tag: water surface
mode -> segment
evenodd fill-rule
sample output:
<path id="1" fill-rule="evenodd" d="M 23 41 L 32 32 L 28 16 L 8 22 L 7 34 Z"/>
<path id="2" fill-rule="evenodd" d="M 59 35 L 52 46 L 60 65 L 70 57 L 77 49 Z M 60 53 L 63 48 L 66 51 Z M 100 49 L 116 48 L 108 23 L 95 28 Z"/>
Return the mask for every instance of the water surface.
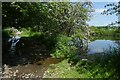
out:
<path id="1" fill-rule="evenodd" d="M 118 47 L 118 45 L 115 40 L 97 40 L 93 41 L 88 44 L 88 50 L 89 48 L 88 53 L 89 54 L 91 54 L 104 52 L 104 50 L 109 50 L 111 46 L 112 47 Z"/>

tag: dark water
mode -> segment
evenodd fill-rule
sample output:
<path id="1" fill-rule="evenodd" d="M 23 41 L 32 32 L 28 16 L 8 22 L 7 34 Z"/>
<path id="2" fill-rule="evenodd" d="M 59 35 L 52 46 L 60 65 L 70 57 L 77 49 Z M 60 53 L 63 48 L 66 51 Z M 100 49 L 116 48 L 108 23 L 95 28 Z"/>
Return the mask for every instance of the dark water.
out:
<path id="1" fill-rule="evenodd" d="M 4 42 L 2 46 L 3 48 L 3 67 L 6 63 L 7 66 L 9 66 L 10 70 L 8 70 L 4 68 L 3 72 L 6 72 L 7 70 L 7 76 L 8 74 L 8 73 L 13 76 L 17 69 L 17 76 L 14 77 L 16 77 L 27 76 L 31 74 L 32 76 L 36 78 L 36 76 L 42 77 L 44 73 L 44 71 L 46 71 L 50 64 L 56 64 L 60 62 L 62 60 L 60 59 L 55 59 L 50 57 L 45 45 L 39 40 L 25 38 L 21 38 L 19 42 L 14 45 L 16 46 L 12 46 L 12 43 L 8 42 L 8 40 L 3 40 Z M 7 78 L 6 76 L 5 78 Z"/>
<path id="2" fill-rule="evenodd" d="M 93 41 L 88 44 L 88 50 L 89 48 L 88 53 L 89 54 L 100 53 L 106 51 L 104 50 L 109 50 L 111 46 L 112 47 L 118 47 L 119 44 L 116 42 L 120 42 L 120 41 L 112 40 L 96 40 L 94 41 Z"/>
<path id="3" fill-rule="evenodd" d="M 45 60 L 36 62 L 33 64 L 20 65 L 12 67 L 11 70 L 11 71 L 15 72 L 14 71 L 18 70 L 18 72 L 17 77 L 22 76 L 25 74 L 29 74 L 30 73 L 34 75 L 35 76 L 43 77 L 44 73 L 50 66 L 48 65 L 52 64 L 56 64 L 60 62 L 62 60 L 60 59 L 55 59 L 50 57 L 46 59 Z"/>

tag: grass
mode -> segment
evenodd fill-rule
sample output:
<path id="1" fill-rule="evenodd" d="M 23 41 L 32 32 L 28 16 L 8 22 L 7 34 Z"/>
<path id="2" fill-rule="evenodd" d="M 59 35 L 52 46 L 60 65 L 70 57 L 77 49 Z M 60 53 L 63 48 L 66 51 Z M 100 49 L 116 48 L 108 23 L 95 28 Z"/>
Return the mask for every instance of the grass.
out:
<path id="1" fill-rule="evenodd" d="M 45 78 L 74 78 L 79 77 L 79 73 L 76 71 L 75 67 L 70 67 L 70 64 L 69 64 L 67 59 L 66 59 L 61 62 L 55 65 L 55 64 L 50 66 L 50 68 L 45 72 L 44 77 Z M 55 68 L 52 68 L 53 67 Z"/>
<path id="2" fill-rule="evenodd" d="M 44 78 L 109 78 L 107 77 L 111 74 L 109 72 L 105 72 L 104 74 L 104 69 L 98 64 L 99 65 L 94 65 L 93 67 L 93 63 L 91 68 L 90 70 L 90 65 L 87 65 L 91 63 L 88 63 L 84 64 L 84 62 L 83 61 L 79 61 L 79 63 L 75 66 L 71 66 L 73 67 L 69 66 L 72 65 L 68 63 L 67 60 L 64 60 L 58 64 L 54 65 L 51 65 L 51 67 L 56 67 L 53 69 L 49 68 L 46 72 L 45 71 Z"/>
<path id="3" fill-rule="evenodd" d="M 119 67 L 120 65 L 119 61 L 120 55 L 120 49 L 115 49 L 107 51 L 106 51 L 103 53 L 107 55 L 102 56 L 98 55 L 93 55 L 89 56 L 87 61 L 79 60 L 77 64 L 73 65 L 71 64 L 73 63 L 67 63 L 69 62 L 68 59 L 65 59 L 61 62 L 57 64 L 51 64 L 47 71 L 45 72 L 44 77 L 45 78 L 119 78 L 120 74 L 120 72 L 118 71 L 120 71 Z M 36 35 L 40 35 L 43 33 L 37 32 L 33 32 L 30 30 L 25 29 L 21 29 L 22 32 L 21 37 L 28 37 Z M 8 28 L 3 30 L 3 31 L 7 33 L 8 34 L 9 34 L 9 30 Z M 46 41 L 50 41 L 48 40 L 45 41 L 46 44 Z M 75 63 L 75 61 L 72 62 Z"/>
<path id="4" fill-rule="evenodd" d="M 29 29 L 28 29 L 23 28 L 19 30 L 23 33 L 21 33 L 21 37 L 29 37 L 37 35 L 35 36 L 39 36 L 43 33 L 39 32 L 34 32 Z"/>
<path id="5" fill-rule="evenodd" d="M 79 60 L 77 64 L 75 65 L 70 64 L 72 63 L 68 63 L 68 59 L 66 59 L 61 62 L 57 64 L 51 65 L 51 67 L 45 72 L 44 77 L 45 78 L 119 78 L 120 74 L 120 70 L 119 68 L 120 64 L 119 60 L 120 56 L 120 49 L 119 49 L 113 48 L 115 49 L 112 49 L 108 51 L 106 51 L 102 54 L 105 54 L 103 55 L 96 54 L 90 55 L 87 57 L 85 58 L 89 59 L 85 61 L 83 60 Z"/>
<path id="6" fill-rule="evenodd" d="M 120 36 L 120 32 L 118 32 L 116 28 L 102 28 L 98 27 L 100 28 L 96 27 L 92 27 L 90 28 L 91 30 L 91 35 L 94 36 L 114 36 L 112 37 Z"/>
<path id="7" fill-rule="evenodd" d="M 20 34 L 21 37 L 29 37 L 37 35 L 35 36 L 39 36 L 43 33 L 39 32 L 34 32 L 29 29 L 22 28 L 18 30 L 23 33 Z M 10 32 L 10 28 L 6 28 L 2 30 L 4 32 L 10 36 L 11 36 Z"/>

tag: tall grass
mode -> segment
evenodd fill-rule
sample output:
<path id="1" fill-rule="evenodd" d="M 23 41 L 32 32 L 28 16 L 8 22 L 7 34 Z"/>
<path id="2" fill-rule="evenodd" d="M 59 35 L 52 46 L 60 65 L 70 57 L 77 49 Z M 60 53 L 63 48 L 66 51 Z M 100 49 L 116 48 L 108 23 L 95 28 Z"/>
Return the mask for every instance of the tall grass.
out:
<path id="1" fill-rule="evenodd" d="M 103 51 L 105 52 L 98 54 L 94 54 L 90 56 L 93 56 L 88 59 L 90 61 L 85 61 L 87 62 L 83 61 L 78 63 L 77 65 L 78 65 L 77 67 L 79 72 L 82 74 L 87 73 L 85 72 L 82 73 L 81 70 L 85 71 L 83 69 L 83 68 L 87 71 L 89 71 L 91 75 L 90 76 L 90 77 L 99 78 L 120 78 L 120 67 L 119 69 L 120 65 L 120 60 L 119 62 L 120 56 L 120 49 L 119 47 L 117 48 L 113 48 L 113 47 L 108 50 Z"/>
<path id="2" fill-rule="evenodd" d="M 64 78 L 62 77 L 69 78 L 107 78 L 116 79 L 120 78 L 120 60 L 119 62 L 120 56 L 120 49 L 119 47 L 117 48 L 110 48 L 110 50 L 106 50 L 102 53 L 99 53 L 103 55 L 96 54 L 87 56 L 87 58 L 86 56 L 87 60 L 79 60 L 77 64 L 73 66 L 70 66 L 73 64 L 69 63 L 68 64 L 68 59 L 67 59 L 63 61 L 58 64 L 54 65 L 50 65 L 55 68 L 50 69 L 52 68 L 50 68 L 48 69 L 44 75 L 44 77 L 51 78 Z"/>

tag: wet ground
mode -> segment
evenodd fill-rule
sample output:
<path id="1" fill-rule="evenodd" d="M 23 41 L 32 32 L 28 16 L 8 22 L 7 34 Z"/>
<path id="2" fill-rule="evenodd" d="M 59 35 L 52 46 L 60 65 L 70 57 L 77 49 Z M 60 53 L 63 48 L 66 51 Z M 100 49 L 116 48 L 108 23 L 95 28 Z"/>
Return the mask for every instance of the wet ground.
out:
<path id="1" fill-rule="evenodd" d="M 4 55 L 2 55 L 3 77 L 6 78 L 35 78 L 39 77 L 41 78 L 43 76 L 44 72 L 48 68 L 50 64 L 55 64 L 60 62 L 62 60 L 60 59 L 55 59 L 50 57 L 50 49 L 49 51 L 47 46 L 46 48 L 45 42 L 43 42 L 42 43 L 41 38 L 37 38 L 31 37 L 31 38 L 26 37 L 22 37 L 18 43 L 17 43 L 15 47 L 15 51 L 11 51 L 11 49 L 10 51 L 11 45 L 12 44 L 8 43 L 8 39 L 10 38 L 3 38 L 2 51 L 3 51 L 2 54 Z"/>
<path id="2" fill-rule="evenodd" d="M 60 62 L 62 60 L 60 59 L 50 58 L 50 57 L 46 59 L 45 60 L 36 62 L 33 64 L 19 65 L 11 67 L 8 67 L 8 65 L 4 65 L 4 69 L 3 76 L 5 78 L 42 78 L 44 74 L 44 73 L 50 66 L 48 65 L 52 64 L 56 64 Z"/>

